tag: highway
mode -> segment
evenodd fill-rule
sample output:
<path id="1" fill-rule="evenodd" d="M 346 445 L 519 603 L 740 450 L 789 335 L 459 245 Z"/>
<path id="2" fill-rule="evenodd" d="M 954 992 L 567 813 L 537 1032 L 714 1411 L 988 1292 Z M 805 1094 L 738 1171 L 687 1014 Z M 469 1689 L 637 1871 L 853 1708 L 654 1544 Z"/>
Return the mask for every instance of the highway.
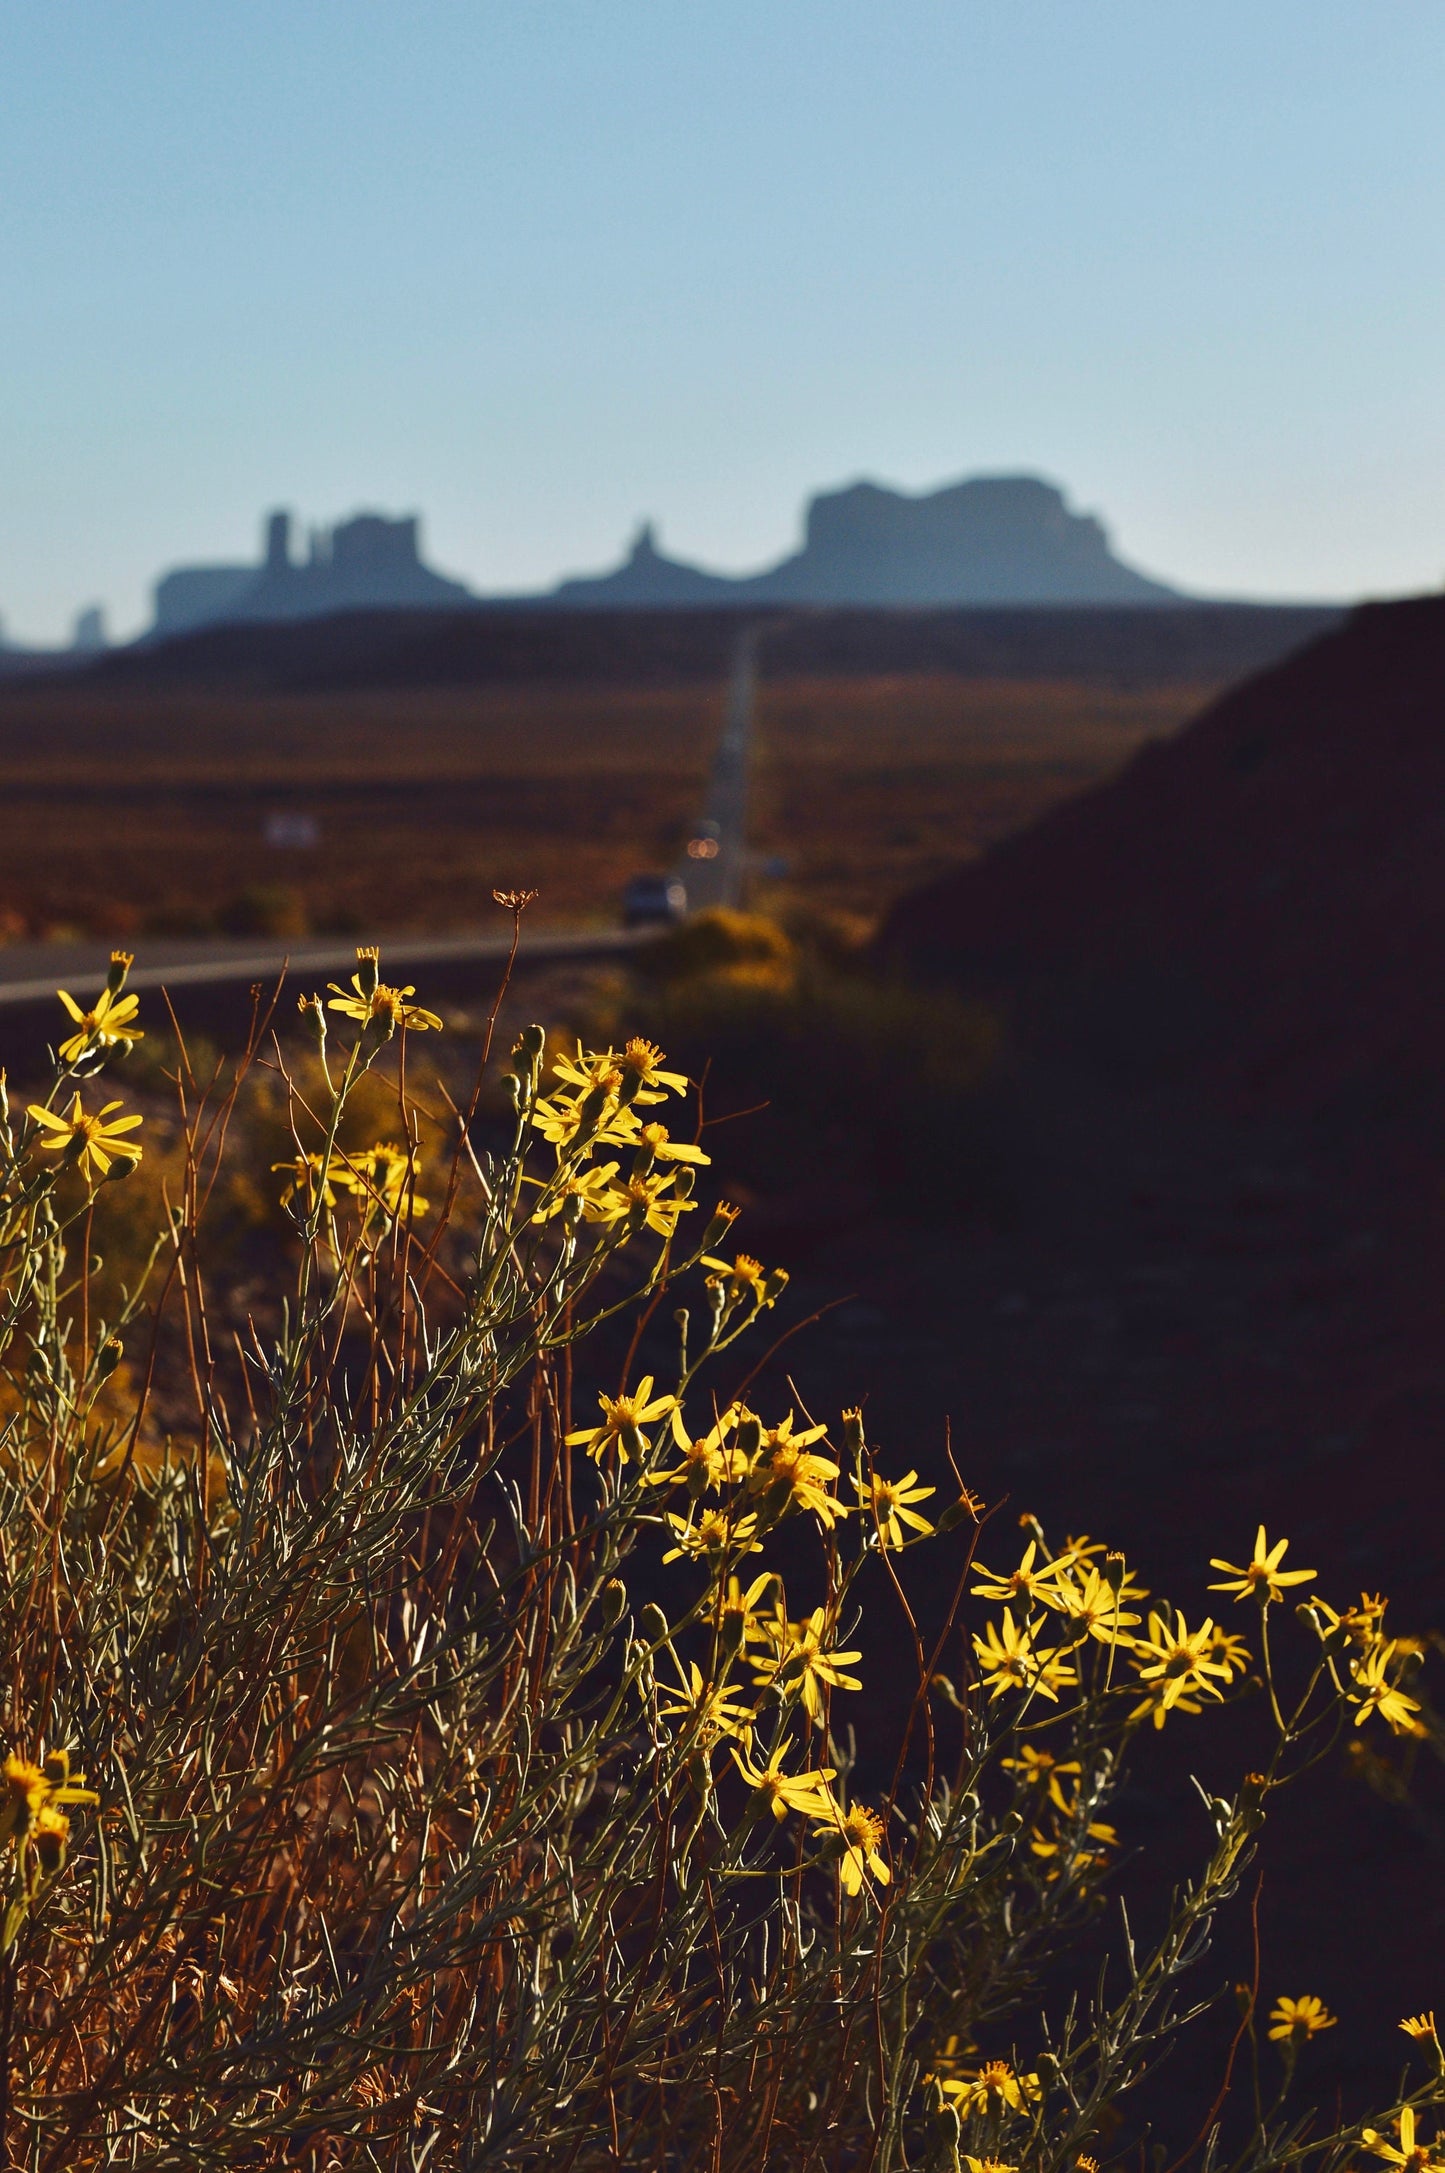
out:
<path id="1" fill-rule="evenodd" d="M 723 732 L 717 749 L 702 814 L 684 856 L 672 871 L 685 886 L 689 912 L 717 906 L 735 907 L 743 902 L 748 868 L 747 807 L 754 724 L 757 651 L 763 629 L 751 626 L 741 633 L 735 649 Z"/>
<path id="2" fill-rule="evenodd" d="M 755 708 L 756 658 L 761 628 L 745 628 L 736 644 L 724 723 L 700 817 L 675 872 L 686 886 L 689 911 L 742 903 L 748 866 L 747 803 Z M 346 978 L 355 969 L 356 938 L 331 937 L 293 940 L 141 937 L 122 944 L 136 956 L 126 984 L 133 990 L 204 991 L 231 1004 L 255 983 L 273 987 L 283 972 L 292 989 Z M 0 948 L 0 1016 L 12 1030 L 0 1036 L 6 1052 L 18 1033 L 33 1043 L 43 1012 L 47 1020 L 59 986 L 81 1000 L 97 993 L 104 984 L 112 943 L 89 941 L 73 944 L 25 942 Z M 441 995 L 470 985 L 469 967 L 499 967 L 511 948 L 511 930 L 501 910 L 488 927 L 444 935 L 367 936 L 381 945 L 384 976 L 391 980 L 431 977 Z M 524 918 L 518 968 L 620 955 L 656 931 L 598 927 L 566 931 L 530 931 Z M 215 1003 L 205 1004 L 207 1017 L 216 1016 Z"/>

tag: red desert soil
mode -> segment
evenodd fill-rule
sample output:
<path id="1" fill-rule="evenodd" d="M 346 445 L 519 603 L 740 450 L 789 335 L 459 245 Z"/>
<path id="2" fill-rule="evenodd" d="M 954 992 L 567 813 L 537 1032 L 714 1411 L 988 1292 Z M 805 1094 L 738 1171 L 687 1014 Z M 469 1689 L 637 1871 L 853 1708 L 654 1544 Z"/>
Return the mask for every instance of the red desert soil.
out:
<path id="1" fill-rule="evenodd" d="M 667 685 L 557 683 L 278 691 L 79 681 L 0 688 L 0 933 L 43 935 L 67 926 L 102 935 L 199 930 L 267 909 L 266 892 L 291 892 L 291 911 L 315 929 L 450 928 L 490 916 L 493 885 L 540 887 L 534 923 L 614 921 L 628 877 L 676 859 L 696 815 L 724 713 L 723 682 Z M 753 836 L 761 854 L 787 862 L 762 901 L 877 915 L 899 891 L 934 875 L 1116 769 L 1148 739 L 1172 732 L 1210 698 L 1212 685 L 1174 681 L 1156 686 L 918 674 L 892 677 L 776 679 L 762 685 Z M 277 816 L 314 824 L 314 845 L 267 844 Z"/>

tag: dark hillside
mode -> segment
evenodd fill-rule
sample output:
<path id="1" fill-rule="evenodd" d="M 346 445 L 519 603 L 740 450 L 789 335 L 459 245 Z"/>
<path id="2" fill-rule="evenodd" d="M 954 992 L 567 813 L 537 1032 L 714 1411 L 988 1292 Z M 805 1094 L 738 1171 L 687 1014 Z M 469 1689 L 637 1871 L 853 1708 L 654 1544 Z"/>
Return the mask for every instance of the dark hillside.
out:
<path id="1" fill-rule="evenodd" d="M 741 609 L 572 610 L 543 606 L 439 611 L 368 611 L 282 624 L 225 625 L 116 651 L 71 677 L 70 683 L 100 687 L 189 685 L 275 691 L 563 682 L 638 686 L 715 682 L 725 673 L 740 627 L 761 622 L 769 628 L 759 661 L 765 677 L 936 674 L 989 678 L 1068 678 L 1144 684 L 1226 682 L 1263 667 L 1338 621 L 1334 608 L 1213 605 L 913 610 Z"/>
<path id="2" fill-rule="evenodd" d="M 1183 1060 L 1281 1094 L 1315 1097 L 1352 1085 L 1440 1081 L 1445 1052 L 1441 994 L 1445 982 L 1445 598 L 1362 607 L 1346 625 L 1224 697 L 1183 733 L 1145 748 L 1117 778 L 1074 800 L 982 859 L 903 899 L 885 925 L 883 947 L 927 971 L 1011 990 L 1063 1008 L 1126 1056 Z"/>

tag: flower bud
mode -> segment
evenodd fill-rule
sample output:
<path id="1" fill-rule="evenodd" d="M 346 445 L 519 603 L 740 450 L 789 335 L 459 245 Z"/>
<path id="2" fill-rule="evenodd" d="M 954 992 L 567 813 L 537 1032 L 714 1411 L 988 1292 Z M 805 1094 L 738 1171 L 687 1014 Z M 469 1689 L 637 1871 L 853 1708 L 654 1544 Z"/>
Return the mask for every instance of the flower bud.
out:
<path id="1" fill-rule="evenodd" d="M 61 1812 L 47 1807 L 40 1812 L 33 1835 L 33 1844 L 43 1877 L 54 1879 L 64 1867 L 69 1836 L 69 1822 Z"/>
<path id="2" fill-rule="evenodd" d="M 96 1356 L 94 1367 L 95 1376 L 99 1380 L 104 1380 L 114 1372 L 122 1357 L 124 1347 L 120 1337 L 110 1336 L 101 1347 Z"/>
<path id="3" fill-rule="evenodd" d="M 641 1609 L 640 1626 L 649 1644 L 654 1645 L 664 1642 L 669 1638 L 671 1626 L 663 1610 L 656 1603 L 650 1602 Z"/>
<path id="4" fill-rule="evenodd" d="M 940 1534 L 953 1530 L 967 1518 L 976 1525 L 978 1521 L 978 1505 L 974 1497 L 966 1491 L 957 1500 L 942 1512 L 938 1519 L 935 1529 Z"/>
<path id="5" fill-rule="evenodd" d="M 609 1630 L 615 1627 L 621 1619 L 627 1604 L 627 1591 L 622 1581 L 614 1577 L 606 1580 L 602 1592 L 602 1616 L 604 1627 Z"/>
<path id="6" fill-rule="evenodd" d="M 1117 1596 L 1122 1588 L 1126 1573 L 1126 1557 L 1120 1552 L 1112 1550 L 1106 1554 L 1104 1564 L 1104 1578 L 1111 1591 Z"/>
<path id="7" fill-rule="evenodd" d="M 312 993 L 298 997 L 298 1012 L 311 1029 L 319 1048 L 324 1050 L 326 1038 L 326 1021 L 324 1008 L 320 994 Z"/>
<path id="8" fill-rule="evenodd" d="M 858 1408 L 842 1412 L 841 1423 L 845 1450 L 854 1460 L 863 1458 L 866 1445 L 862 1411 Z"/>
<path id="9" fill-rule="evenodd" d="M 684 1200 L 690 1198 L 696 1182 L 695 1170 L 691 1165 L 683 1164 L 676 1168 L 672 1188 L 674 1198 Z"/>
<path id="10" fill-rule="evenodd" d="M 761 1420 L 754 1414 L 746 1411 L 740 1418 L 735 1439 L 735 1448 L 746 1462 L 750 1462 L 757 1454 L 761 1444 L 762 1434 Z"/>
<path id="11" fill-rule="evenodd" d="M 760 1298 L 760 1309 L 773 1306 L 790 1281 L 788 1270 L 776 1268 L 768 1271 L 763 1283 Z"/>
<path id="12" fill-rule="evenodd" d="M 714 1209 L 703 1235 L 700 1250 L 705 1253 L 714 1253 L 740 1215 L 740 1209 L 723 1200 Z"/>
<path id="13" fill-rule="evenodd" d="M 117 950 L 111 954 L 106 984 L 107 991 L 113 997 L 119 995 L 124 985 L 128 972 L 134 961 L 133 954 Z"/>
<path id="14" fill-rule="evenodd" d="M 364 998 L 368 999 L 374 994 L 379 982 L 379 946 L 359 946 L 356 953 L 358 970 L 356 978 Z"/>
<path id="15" fill-rule="evenodd" d="M 534 1065 L 540 1060 L 545 1048 L 545 1030 L 540 1024 L 532 1023 L 521 1029 L 513 1049 L 513 1055 L 519 1062 Z"/>

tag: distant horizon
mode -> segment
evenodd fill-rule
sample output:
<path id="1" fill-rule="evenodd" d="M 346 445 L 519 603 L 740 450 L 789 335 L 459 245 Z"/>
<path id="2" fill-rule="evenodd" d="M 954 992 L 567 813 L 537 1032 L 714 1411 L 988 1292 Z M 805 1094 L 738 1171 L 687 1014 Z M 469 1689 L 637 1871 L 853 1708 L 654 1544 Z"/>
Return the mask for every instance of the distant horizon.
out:
<path id="1" fill-rule="evenodd" d="M 430 545 L 425 509 L 416 506 L 386 507 L 359 499 L 343 512 L 318 518 L 300 515 L 293 503 L 267 507 L 256 512 L 249 546 L 207 559 L 174 558 L 157 567 L 145 587 L 150 598 L 157 584 L 174 572 L 237 566 L 260 567 L 264 561 L 267 524 L 279 514 L 288 515 L 303 551 L 352 521 L 375 515 L 394 521 L 414 520 L 419 525 L 421 556 L 430 569 L 469 588 L 476 604 L 492 606 L 546 601 L 569 583 L 590 581 L 613 573 L 640 537 L 648 532 L 663 556 L 721 580 L 744 582 L 765 573 L 802 544 L 808 507 L 815 498 L 871 485 L 917 501 L 971 482 L 1038 481 L 1060 492 L 1072 513 L 1094 517 L 1103 524 L 1111 549 L 1138 572 L 1178 589 L 1178 605 L 1346 608 L 1369 599 L 1363 595 L 1204 594 L 1174 582 L 1167 569 L 1140 566 L 1119 541 L 1105 507 L 1082 506 L 1062 481 L 1025 466 L 941 477 L 911 489 L 861 471 L 822 485 L 804 500 L 787 546 L 762 563 L 730 570 L 702 556 L 684 557 L 670 548 L 664 524 L 647 513 L 636 519 L 607 564 L 589 567 L 565 564 L 548 583 L 527 589 L 483 588 L 456 565 L 442 563 Z M 102 611 L 108 646 L 124 646 L 151 629 L 150 612 L 137 624 L 120 630 L 111 621 L 103 597 L 89 597 L 72 612 L 72 635 L 80 621 Z M 0 647 L 43 654 L 71 649 L 66 635 L 47 641 L 26 640 L 0 609 Z M 1073 608 L 1068 602 L 1039 608 Z M 1013 608 L 983 603 L 976 608 Z M 930 608 L 972 608 L 942 604 Z M 1134 608 L 1161 608 L 1146 602 Z M 1114 608 L 1130 608 L 1126 599 Z"/>
<path id="2" fill-rule="evenodd" d="M 679 561 L 746 572 L 788 551 L 798 505 L 822 480 L 865 473 L 917 492 L 941 476 L 1024 471 L 1060 478 L 1075 505 L 1100 510 L 1124 559 L 1198 595 L 1312 602 L 1434 590 L 1445 574 L 1445 426 L 1436 359 L 1445 347 L 1445 22 L 1437 10 L 1379 10 L 1356 0 L 1223 0 L 1207 11 L 1056 0 L 901 0 L 885 14 L 859 0 L 732 0 L 726 9 L 441 0 L 421 12 L 363 0 L 344 10 L 104 0 L 12 0 L 0 21 L 0 277 L 10 304 L 0 374 L 0 618 L 12 642 L 59 643 L 82 607 L 102 602 L 113 636 L 138 630 L 161 568 L 246 555 L 263 508 L 421 510 L 430 561 L 483 593 L 526 593 L 611 564 L 649 516 Z"/>

